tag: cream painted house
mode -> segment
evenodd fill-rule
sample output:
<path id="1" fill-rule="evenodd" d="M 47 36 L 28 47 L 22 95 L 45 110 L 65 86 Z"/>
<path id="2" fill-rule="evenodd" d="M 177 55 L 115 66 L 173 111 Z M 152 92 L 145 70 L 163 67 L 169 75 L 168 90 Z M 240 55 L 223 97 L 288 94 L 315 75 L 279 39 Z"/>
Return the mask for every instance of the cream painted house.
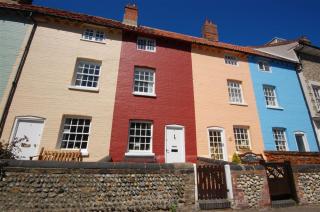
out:
<path id="1" fill-rule="evenodd" d="M 255 98 L 246 55 L 232 51 L 225 50 L 221 48 L 207 47 L 197 45 L 193 45 L 192 50 L 192 60 L 195 108 L 196 126 L 197 146 L 198 156 L 230 161 L 232 160 L 232 156 L 235 152 L 242 153 L 249 151 L 259 154 L 263 152 L 263 144 Z"/>
<path id="2" fill-rule="evenodd" d="M 84 156 L 84 161 L 102 161 L 109 153 L 109 147 L 119 63 L 122 32 L 117 29 L 84 24 L 80 22 L 74 22 L 49 18 L 37 18 L 38 24 L 20 80 L 12 102 L 1 139 L 7 141 L 11 140 L 15 137 L 21 137 L 25 135 L 29 138 L 29 142 L 25 142 L 22 146 L 22 159 L 26 159 L 30 156 L 37 155 L 42 146 L 49 150 L 60 149 L 70 150 L 80 148 Z"/>

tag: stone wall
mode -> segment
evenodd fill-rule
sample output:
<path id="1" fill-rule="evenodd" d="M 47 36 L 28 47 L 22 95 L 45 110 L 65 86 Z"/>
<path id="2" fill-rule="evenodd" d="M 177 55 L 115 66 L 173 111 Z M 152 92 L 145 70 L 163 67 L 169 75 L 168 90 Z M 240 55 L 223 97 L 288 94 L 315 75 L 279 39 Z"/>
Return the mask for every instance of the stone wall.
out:
<path id="1" fill-rule="evenodd" d="M 231 169 L 232 183 L 233 197 L 232 208 L 236 209 L 253 208 L 262 208 L 269 207 L 271 203 L 270 200 L 268 184 L 266 174 L 264 167 L 260 166 L 249 166 L 231 165 L 230 168 Z"/>
<path id="2" fill-rule="evenodd" d="M 300 75 L 302 84 L 303 84 L 304 90 L 307 96 L 309 107 L 310 108 L 312 117 L 320 117 L 320 113 L 317 109 L 315 100 L 312 87 L 311 88 L 311 83 L 314 84 L 311 82 L 317 82 L 315 83 L 320 84 L 320 73 L 319 75 L 320 67 L 320 57 L 310 55 L 301 53 L 299 54 L 300 58 L 300 59 L 303 69 L 301 74 L 298 75 Z"/>
<path id="3" fill-rule="evenodd" d="M 195 207 L 194 172 L 192 164 L 136 164 L 122 163 L 118 164 L 110 163 L 65 163 L 38 161 L 10 161 L 8 166 L 5 169 L 5 175 L 0 182 L 0 211 L 16 210 L 20 211 L 31 210 L 56 210 L 60 211 L 73 210 L 82 210 L 87 211 L 91 210 L 116 211 L 145 211 L 168 210 L 175 208 L 182 210 L 188 209 L 191 210 Z"/>
<path id="4" fill-rule="evenodd" d="M 320 164 L 320 153 L 318 152 L 292 152 L 288 151 L 286 152 L 270 151 L 265 151 L 264 154 L 266 158 L 266 161 L 271 162 L 279 162 L 290 161 L 292 165 L 293 164 L 297 165 L 310 164 Z"/>
<path id="5" fill-rule="evenodd" d="M 320 165 L 302 165 L 298 166 L 293 166 L 293 172 L 297 194 L 298 199 L 300 204 L 320 204 Z"/>

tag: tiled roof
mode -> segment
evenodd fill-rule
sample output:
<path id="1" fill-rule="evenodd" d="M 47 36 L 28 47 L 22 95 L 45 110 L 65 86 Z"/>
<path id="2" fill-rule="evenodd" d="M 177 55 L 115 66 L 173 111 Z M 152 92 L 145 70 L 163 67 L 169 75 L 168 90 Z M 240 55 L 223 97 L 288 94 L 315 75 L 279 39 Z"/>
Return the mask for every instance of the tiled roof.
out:
<path id="1" fill-rule="evenodd" d="M 256 50 L 250 47 L 246 47 L 220 42 L 209 41 L 203 38 L 196 37 L 177 33 L 143 26 L 139 26 L 137 27 L 124 24 L 122 22 L 109 19 L 101 17 L 94 16 L 78 13 L 61 10 L 44 7 L 32 5 L 22 4 L 12 4 L 4 3 L 0 2 L 0 8 L 5 8 L 9 9 L 26 11 L 62 18 L 64 18 L 87 23 L 117 28 L 124 30 L 153 35 L 156 36 L 184 41 L 196 44 L 203 45 L 220 48 L 250 54 L 271 58 L 282 60 L 286 60 L 285 59 L 265 53 Z"/>

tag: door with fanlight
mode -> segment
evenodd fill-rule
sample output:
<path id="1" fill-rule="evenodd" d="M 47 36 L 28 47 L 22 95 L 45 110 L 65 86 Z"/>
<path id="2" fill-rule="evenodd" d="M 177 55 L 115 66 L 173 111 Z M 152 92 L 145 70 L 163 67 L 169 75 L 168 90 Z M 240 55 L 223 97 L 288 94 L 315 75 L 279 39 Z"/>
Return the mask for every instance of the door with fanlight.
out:
<path id="1" fill-rule="evenodd" d="M 212 128 L 208 128 L 208 132 L 209 148 L 209 157 L 215 160 L 223 160 L 228 161 L 226 149 L 225 138 L 224 129 L 222 128 L 214 127 Z"/>

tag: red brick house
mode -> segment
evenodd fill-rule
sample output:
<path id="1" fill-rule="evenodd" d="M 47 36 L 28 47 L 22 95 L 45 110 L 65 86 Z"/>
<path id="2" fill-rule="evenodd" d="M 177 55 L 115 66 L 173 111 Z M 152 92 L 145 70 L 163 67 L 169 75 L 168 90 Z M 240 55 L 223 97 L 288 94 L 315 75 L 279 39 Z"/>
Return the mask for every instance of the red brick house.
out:
<path id="1" fill-rule="evenodd" d="M 191 57 L 191 43 L 168 38 L 164 38 L 160 36 L 151 36 L 147 34 L 134 32 L 123 32 L 123 38 L 118 76 L 110 149 L 110 154 L 113 161 L 179 162 L 195 162 L 197 153 L 196 144 L 195 119 Z M 137 22 L 137 7 L 127 6 L 125 13 L 124 22 L 135 26 Z"/>

